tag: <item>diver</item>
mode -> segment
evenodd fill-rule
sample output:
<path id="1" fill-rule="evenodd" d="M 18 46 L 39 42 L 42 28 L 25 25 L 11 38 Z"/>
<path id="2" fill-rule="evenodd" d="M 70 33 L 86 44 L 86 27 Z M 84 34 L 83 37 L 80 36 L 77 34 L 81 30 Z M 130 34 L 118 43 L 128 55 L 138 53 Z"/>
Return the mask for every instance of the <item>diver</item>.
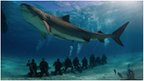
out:
<path id="1" fill-rule="evenodd" d="M 80 65 L 78 57 L 75 57 L 73 61 L 73 62 L 74 70 L 75 68 L 78 72 L 82 72 L 81 65 Z"/>
<path id="2" fill-rule="evenodd" d="M 107 58 L 103 53 L 101 60 L 101 64 L 106 64 L 107 62 Z"/>
<path id="3" fill-rule="evenodd" d="M 37 75 L 37 66 L 34 59 L 32 59 L 32 61 L 29 65 L 31 72 L 29 76 L 32 77 L 36 77 Z"/>
<path id="4" fill-rule="evenodd" d="M 97 66 L 101 64 L 101 60 L 99 56 L 98 56 L 95 61 L 96 65 Z"/>
<path id="5" fill-rule="evenodd" d="M 90 64 L 89 62 L 90 66 L 90 67 L 94 67 L 95 65 L 95 58 L 94 54 L 92 54 L 89 59 Z"/>
<path id="6" fill-rule="evenodd" d="M 88 61 L 85 56 L 82 60 L 82 69 L 87 69 L 88 67 Z"/>
<path id="7" fill-rule="evenodd" d="M 47 76 L 49 76 L 48 67 L 49 67 L 47 62 L 46 62 L 44 58 L 42 58 L 42 62 L 41 60 L 39 67 L 40 67 L 40 77 L 41 77 L 45 74 Z"/>
<path id="8" fill-rule="evenodd" d="M 29 59 L 26 65 L 28 68 L 29 66 L 29 69 L 28 76 L 32 76 L 32 71 L 33 73 L 32 69 L 31 64 Z"/>
<path id="9" fill-rule="evenodd" d="M 70 69 L 71 67 L 71 71 L 73 71 L 73 68 L 72 63 L 69 57 L 68 56 L 64 62 L 64 68 L 65 66 L 64 71 L 65 73 L 69 67 Z"/>
<path id="10" fill-rule="evenodd" d="M 62 70 L 61 72 L 62 64 L 60 60 L 61 59 L 56 59 L 58 60 L 52 65 L 55 66 L 55 70 L 54 75 L 60 74 L 61 76 L 62 74 Z"/>

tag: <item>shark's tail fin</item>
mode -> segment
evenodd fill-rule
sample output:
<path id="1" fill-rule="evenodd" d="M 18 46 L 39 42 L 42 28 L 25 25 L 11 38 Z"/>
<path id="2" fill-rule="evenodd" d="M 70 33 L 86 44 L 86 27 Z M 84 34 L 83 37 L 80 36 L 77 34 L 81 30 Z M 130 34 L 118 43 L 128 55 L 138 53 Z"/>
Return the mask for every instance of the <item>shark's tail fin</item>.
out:
<path id="1" fill-rule="evenodd" d="M 126 23 L 122 25 L 122 26 L 112 33 L 112 39 L 116 41 L 115 42 L 122 46 L 124 46 L 120 39 L 120 37 L 123 32 L 127 26 L 129 22 L 126 22 Z"/>

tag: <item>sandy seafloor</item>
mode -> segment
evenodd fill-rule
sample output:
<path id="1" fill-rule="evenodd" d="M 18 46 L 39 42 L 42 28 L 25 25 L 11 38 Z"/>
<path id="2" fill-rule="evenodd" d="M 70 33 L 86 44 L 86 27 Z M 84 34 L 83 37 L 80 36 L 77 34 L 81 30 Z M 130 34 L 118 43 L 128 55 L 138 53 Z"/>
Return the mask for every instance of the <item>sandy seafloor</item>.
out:
<path id="1" fill-rule="evenodd" d="M 118 73 L 119 71 L 125 78 L 126 76 L 126 74 L 128 65 L 129 63 L 131 67 L 134 71 L 136 80 L 137 79 L 143 79 L 143 58 L 142 53 L 132 53 L 128 54 L 123 54 L 119 55 L 117 54 L 113 56 L 108 56 L 108 64 L 99 66 L 89 69 L 86 70 L 81 73 L 75 73 L 77 74 L 71 73 L 64 74 L 61 76 L 62 75 L 53 76 L 38 78 L 31 78 L 24 76 L 26 75 L 28 71 L 28 67 L 26 67 L 27 58 L 23 58 L 9 57 L 2 57 L 2 79 L 7 80 L 48 80 L 46 79 L 51 80 L 108 80 L 116 80 L 120 79 L 118 75 L 115 75 L 114 71 L 112 70 L 116 69 Z M 54 60 L 48 60 L 49 64 L 51 68 L 50 70 L 54 70 L 52 65 L 53 61 Z M 37 64 L 39 63 L 40 59 L 36 59 Z"/>

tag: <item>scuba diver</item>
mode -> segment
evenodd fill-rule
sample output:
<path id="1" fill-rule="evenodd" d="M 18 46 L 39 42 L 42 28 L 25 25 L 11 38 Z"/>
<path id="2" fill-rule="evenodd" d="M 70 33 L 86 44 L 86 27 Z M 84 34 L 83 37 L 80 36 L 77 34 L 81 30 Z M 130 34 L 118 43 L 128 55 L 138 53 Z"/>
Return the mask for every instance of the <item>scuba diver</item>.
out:
<path id="1" fill-rule="evenodd" d="M 90 66 L 90 67 L 94 67 L 95 65 L 95 58 L 94 54 L 92 54 L 89 59 L 90 64 L 89 62 Z"/>
<path id="2" fill-rule="evenodd" d="M 32 61 L 30 65 L 31 65 L 33 73 L 32 71 L 32 74 L 34 77 L 37 75 L 37 64 L 36 64 L 34 59 L 32 59 Z"/>
<path id="3" fill-rule="evenodd" d="M 45 74 L 47 76 L 49 76 L 48 68 L 49 66 L 47 62 L 46 62 L 44 58 L 42 58 L 42 62 L 41 60 L 39 67 L 40 67 L 40 77 L 41 77 Z"/>
<path id="4" fill-rule="evenodd" d="M 54 75 L 60 74 L 61 76 L 62 74 L 62 70 L 61 72 L 62 64 L 60 60 L 61 59 L 56 59 L 58 60 L 52 65 L 55 66 L 55 70 Z"/>
<path id="5" fill-rule="evenodd" d="M 88 67 L 88 61 L 85 56 L 82 60 L 82 69 L 87 69 Z"/>
<path id="6" fill-rule="evenodd" d="M 28 68 L 29 66 L 29 69 L 28 76 L 32 76 L 32 72 L 33 72 L 30 61 L 29 59 L 26 65 Z"/>
<path id="7" fill-rule="evenodd" d="M 73 62 L 74 70 L 75 68 L 78 72 L 82 72 L 82 71 L 79 61 L 78 57 L 75 57 L 73 61 Z"/>
<path id="8" fill-rule="evenodd" d="M 98 56 L 95 61 L 96 65 L 97 66 L 101 64 L 101 60 L 99 56 Z"/>
<path id="9" fill-rule="evenodd" d="M 101 60 L 101 64 L 106 64 L 107 62 L 107 58 L 103 53 Z"/>
<path id="10" fill-rule="evenodd" d="M 64 62 L 64 68 L 65 66 L 64 71 L 65 73 L 69 67 L 70 69 L 71 67 L 71 71 L 73 71 L 73 68 L 72 63 L 69 57 L 68 56 Z"/>
<path id="11" fill-rule="evenodd" d="M 36 77 L 37 75 L 37 66 L 34 59 L 33 58 L 31 64 L 29 59 L 27 65 L 29 68 L 30 72 L 28 74 L 29 77 Z"/>

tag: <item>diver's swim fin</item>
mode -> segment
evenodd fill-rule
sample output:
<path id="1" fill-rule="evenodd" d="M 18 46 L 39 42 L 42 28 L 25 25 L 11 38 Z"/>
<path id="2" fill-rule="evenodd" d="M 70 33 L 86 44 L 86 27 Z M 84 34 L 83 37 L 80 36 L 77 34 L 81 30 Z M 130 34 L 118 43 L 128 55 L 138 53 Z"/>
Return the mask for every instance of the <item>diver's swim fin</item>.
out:
<path id="1" fill-rule="evenodd" d="M 115 42 L 122 46 L 124 46 L 120 39 L 120 37 L 123 32 L 127 26 L 129 22 L 126 22 L 126 23 L 122 25 L 122 26 L 112 33 L 112 37 L 114 41 L 115 39 Z"/>

